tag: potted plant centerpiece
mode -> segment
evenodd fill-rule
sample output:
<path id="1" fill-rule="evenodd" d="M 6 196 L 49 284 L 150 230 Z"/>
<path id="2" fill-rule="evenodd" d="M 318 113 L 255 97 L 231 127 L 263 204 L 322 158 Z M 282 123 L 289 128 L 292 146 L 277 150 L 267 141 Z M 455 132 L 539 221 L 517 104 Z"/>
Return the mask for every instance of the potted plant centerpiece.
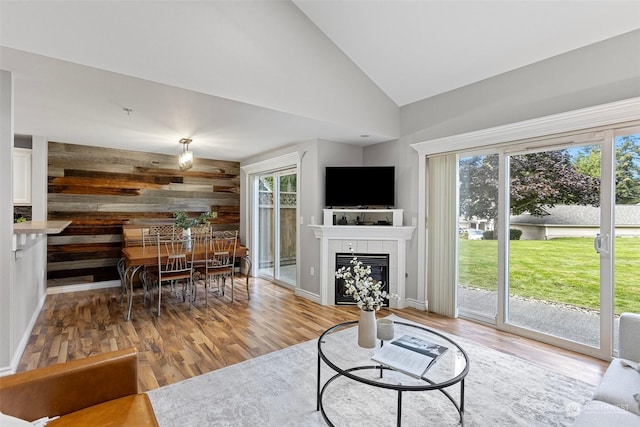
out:
<path id="1" fill-rule="evenodd" d="M 202 212 L 198 217 L 190 218 L 185 211 L 177 211 L 172 214 L 175 219 L 174 226 L 177 230 L 178 228 L 183 230 L 183 235 L 190 240 L 191 234 L 191 228 L 203 225 L 210 225 L 209 220 L 217 217 L 217 212 Z"/>
<path id="2" fill-rule="evenodd" d="M 195 226 L 204 225 L 209 225 L 209 220 L 217 217 L 217 212 L 202 212 L 198 217 L 190 218 L 185 211 L 177 211 L 173 213 L 173 217 L 175 218 L 174 225 L 177 228 L 181 228 L 185 230 Z"/>
<path id="3" fill-rule="evenodd" d="M 344 280 L 345 286 L 345 295 L 351 295 L 358 306 L 361 310 L 358 326 L 358 343 L 361 347 L 372 348 L 376 346 L 376 325 L 375 312 L 381 308 L 385 300 L 392 296 L 382 289 L 384 283 L 380 281 L 375 281 L 371 276 L 371 266 L 366 266 L 355 256 L 353 248 L 350 243 L 349 249 L 353 256 L 350 262 L 350 266 L 344 266 L 337 270 L 335 274 L 336 278 Z"/>

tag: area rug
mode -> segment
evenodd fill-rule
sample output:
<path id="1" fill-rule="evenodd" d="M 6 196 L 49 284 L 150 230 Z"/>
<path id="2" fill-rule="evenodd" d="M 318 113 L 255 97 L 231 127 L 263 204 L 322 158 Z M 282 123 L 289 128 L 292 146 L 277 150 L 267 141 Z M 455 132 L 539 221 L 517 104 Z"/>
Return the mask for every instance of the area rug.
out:
<path id="1" fill-rule="evenodd" d="M 316 406 L 317 339 L 300 344 L 206 374 L 148 392 L 159 422 L 162 426 L 326 426 Z M 455 340 L 469 355 L 470 369 L 465 381 L 465 426 L 568 426 L 572 424 L 581 406 L 589 400 L 595 387 L 517 358 L 474 343 L 466 339 L 445 334 Z M 367 386 L 348 379 L 338 379 L 326 390 L 324 400 L 327 413 L 336 426 L 390 426 L 396 423 L 396 392 Z M 403 393 L 403 426 L 459 426 L 459 418 L 453 405 L 438 391 Z M 356 327 L 339 332 L 343 340 L 356 340 Z M 451 387 L 453 395 L 459 396 L 458 385 Z M 323 367 L 323 378 L 327 378 L 331 371 Z M 390 316 L 396 320 L 406 321 L 396 316 Z"/>

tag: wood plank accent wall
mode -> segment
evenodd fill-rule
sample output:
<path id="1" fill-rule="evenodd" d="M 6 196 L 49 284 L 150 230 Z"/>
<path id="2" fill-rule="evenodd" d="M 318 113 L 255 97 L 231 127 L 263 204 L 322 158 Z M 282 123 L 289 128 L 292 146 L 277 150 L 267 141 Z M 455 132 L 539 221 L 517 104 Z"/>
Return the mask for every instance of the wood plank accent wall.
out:
<path id="1" fill-rule="evenodd" d="M 48 219 L 53 220 L 71 220 L 72 224 L 61 234 L 48 237 L 47 281 L 49 287 L 114 280 L 119 280 L 116 265 L 121 253 L 122 241 L 122 225 L 130 224 L 173 223 L 173 211 L 187 211 L 192 218 L 205 211 L 217 212 L 218 217 L 210 222 L 218 230 L 239 230 L 240 212 L 240 164 L 236 162 L 196 158 L 192 169 L 183 172 L 178 169 L 178 156 L 166 155 L 53 142 L 48 143 Z"/>

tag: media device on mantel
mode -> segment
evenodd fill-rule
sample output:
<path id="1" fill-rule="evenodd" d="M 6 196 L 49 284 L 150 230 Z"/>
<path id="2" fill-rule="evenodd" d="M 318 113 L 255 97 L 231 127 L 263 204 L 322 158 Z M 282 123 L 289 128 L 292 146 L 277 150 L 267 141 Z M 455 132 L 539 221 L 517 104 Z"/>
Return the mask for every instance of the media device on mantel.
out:
<path id="1" fill-rule="evenodd" d="M 354 207 L 363 208 L 372 207 L 392 208 L 395 204 L 395 168 L 391 166 L 380 166 L 376 167 L 366 166 L 356 166 L 342 167 L 325 167 L 325 207 Z"/>

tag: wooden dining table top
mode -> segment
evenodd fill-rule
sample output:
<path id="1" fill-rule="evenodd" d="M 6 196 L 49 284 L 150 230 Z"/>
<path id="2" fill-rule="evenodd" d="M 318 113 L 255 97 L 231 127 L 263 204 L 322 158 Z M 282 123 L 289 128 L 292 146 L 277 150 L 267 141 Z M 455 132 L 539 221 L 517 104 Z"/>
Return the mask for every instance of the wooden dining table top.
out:
<path id="1" fill-rule="evenodd" d="M 158 251 L 156 246 L 130 246 L 122 248 L 122 253 L 127 265 L 148 266 L 156 265 L 158 262 Z M 237 245 L 235 254 L 236 258 L 242 258 L 247 256 L 249 252 L 248 248 L 241 245 Z M 203 257 L 205 254 L 204 248 L 203 250 L 197 250 L 194 254 L 194 258 Z"/>

